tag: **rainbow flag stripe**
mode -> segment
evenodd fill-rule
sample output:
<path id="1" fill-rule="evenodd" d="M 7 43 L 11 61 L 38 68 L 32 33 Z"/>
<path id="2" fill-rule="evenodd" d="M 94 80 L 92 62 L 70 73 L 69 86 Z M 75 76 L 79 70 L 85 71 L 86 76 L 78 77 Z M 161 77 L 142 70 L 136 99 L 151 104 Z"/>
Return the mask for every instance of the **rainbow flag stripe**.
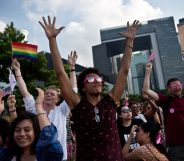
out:
<path id="1" fill-rule="evenodd" d="M 38 55 L 37 54 L 37 48 L 39 48 L 35 45 L 22 43 L 16 42 L 12 42 L 12 54 L 13 58 L 23 58 L 32 60 L 36 60 Z"/>

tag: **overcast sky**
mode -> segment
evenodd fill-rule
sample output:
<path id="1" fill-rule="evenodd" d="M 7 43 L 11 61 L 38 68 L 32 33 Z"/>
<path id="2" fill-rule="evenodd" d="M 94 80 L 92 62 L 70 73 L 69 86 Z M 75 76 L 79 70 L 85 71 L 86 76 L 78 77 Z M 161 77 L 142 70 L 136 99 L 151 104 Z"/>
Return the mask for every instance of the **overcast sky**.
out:
<path id="1" fill-rule="evenodd" d="M 125 25 L 128 20 L 131 22 L 136 19 L 143 21 L 170 16 L 174 16 L 175 22 L 177 24 L 180 18 L 184 18 L 183 5 L 184 7 L 184 0 L 113 0 L 0 0 L 0 30 L 1 32 L 6 25 L 11 23 L 9 22 L 14 22 L 14 26 L 18 29 L 24 29 L 29 32 L 28 41 L 29 43 L 38 45 L 38 51 L 49 51 L 47 39 L 41 27 L 38 22 L 42 16 L 48 16 L 46 15 L 56 16 L 56 27 L 62 26 L 66 27 L 61 34 L 57 38 L 60 52 L 63 58 L 67 58 L 67 56 L 71 50 L 76 50 L 79 56 L 78 63 L 87 67 L 93 66 L 92 53 L 92 46 L 100 44 L 100 29 L 112 27 L 117 26 Z"/>

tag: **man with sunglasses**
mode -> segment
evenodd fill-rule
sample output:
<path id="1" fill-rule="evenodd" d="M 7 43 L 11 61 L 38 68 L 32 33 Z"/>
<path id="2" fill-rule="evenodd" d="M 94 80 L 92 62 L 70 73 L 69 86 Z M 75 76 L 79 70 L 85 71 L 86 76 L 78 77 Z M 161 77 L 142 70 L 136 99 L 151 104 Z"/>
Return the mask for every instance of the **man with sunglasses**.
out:
<path id="1" fill-rule="evenodd" d="M 129 27 L 129 24 L 126 32 L 120 34 L 126 37 L 126 42 L 125 51 L 123 57 L 121 61 L 121 65 L 117 79 L 115 84 L 112 90 L 106 96 L 102 97 L 103 81 L 100 74 L 97 69 L 91 68 L 87 69 L 79 75 L 78 80 L 78 88 L 80 96 L 75 93 L 72 89 L 72 87 L 68 77 L 64 69 L 63 63 L 57 46 L 56 37 L 61 31 L 64 27 L 61 27 L 58 29 L 55 28 L 55 16 L 52 22 L 48 15 L 48 23 L 43 16 L 43 23 L 39 22 L 43 28 L 49 41 L 50 48 L 52 59 L 54 66 L 59 82 L 61 91 L 65 100 L 69 106 L 72 110 L 72 114 L 75 125 L 77 149 L 76 154 L 76 161 L 118 161 L 122 161 L 122 158 L 120 142 L 116 125 L 116 106 L 115 102 L 119 101 L 123 92 L 126 82 L 131 60 L 131 56 L 133 47 L 133 43 L 137 30 L 139 26 L 139 21 L 134 21 L 133 25 Z"/>
<path id="2" fill-rule="evenodd" d="M 159 106 L 163 107 L 163 111 L 165 116 L 165 124 L 166 138 L 166 142 L 168 146 L 168 152 L 170 161 L 177 161 L 184 160 L 184 109 L 184 99 L 182 96 L 182 85 L 178 78 L 172 78 L 168 80 L 167 84 L 167 88 L 169 92 L 170 96 L 167 96 L 162 94 L 158 94 L 150 89 L 150 77 L 152 69 L 152 64 L 150 63 L 146 65 L 146 70 L 143 88 L 143 92 L 145 97 L 149 96 L 150 98 L 154 99 Z"/>

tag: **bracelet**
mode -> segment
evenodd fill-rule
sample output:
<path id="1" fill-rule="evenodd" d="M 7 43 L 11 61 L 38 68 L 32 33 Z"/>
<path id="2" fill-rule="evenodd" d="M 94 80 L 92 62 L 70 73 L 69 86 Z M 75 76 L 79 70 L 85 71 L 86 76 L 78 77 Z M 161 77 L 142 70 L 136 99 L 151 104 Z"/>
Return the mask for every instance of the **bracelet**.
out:
<path id="1" fill-rule="evenodd" d="M 74 72 L 75 70 L 76 69 L 71 69 L 70 72 Z"/>
<path id="2" fill-rule="evenodd" d="M 12 109 L 14 110 L 9 110 L 9 112 L 15 112 L 16 110 L 16 108 Z"/>
<path id="3" fill-rule="evenodd" d="M 18 75 L 15 76 L 18 77 L 23 77 L 20 75 L 16 76 Z"/>
<path id="4" fill-rule="evenodd" d="M 126 142 L 125 144 L 130 145 L 130 142 Z"/>
<path id="5" fill-rule="evenodd" d="M 128 44 L 126 45 L 133 50 L 133 46 L 132 46 Z"/>
<path id="6" fill-rule="evenodd" d="M 37 117 L 41 115 L 44 115 L 46 113 L 44 112 L 40 113 L 39 114 L 38 112 Z"/>

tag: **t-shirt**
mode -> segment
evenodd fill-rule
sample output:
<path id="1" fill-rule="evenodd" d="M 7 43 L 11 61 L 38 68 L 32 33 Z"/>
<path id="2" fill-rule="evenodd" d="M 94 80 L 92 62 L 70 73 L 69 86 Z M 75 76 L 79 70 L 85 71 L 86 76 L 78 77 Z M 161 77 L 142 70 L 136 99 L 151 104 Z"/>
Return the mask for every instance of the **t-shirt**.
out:
<path id="1" fill-rule="evenodd" d="M 141 114 L 139 114 L 133 118 L 137 119 L 141 119 L 143 122 L 147 122 L 147 121 L 144 115 L 140 113 Z"/>
<path id="2" fill-rule="evenodd" d="M 66 142 L 67 138 L 66 121 L 67 117 L 69 114 L 70 110 L 68 106 L 64 100 L 60 105 L 55 107 L 55 108 L 51 110 L 48 116 L 49 120 L 50 121 L 54 124 L 57 129 L 58 133 L 58 140 L 61 144 L 63 149 L 63 160 L 66 160 L 67 158 L 67 144 Z M 31 95 L 27 97 L 26 96 L 23 100 L 25 105 L 26 110 L 28 111 L 36 114 L 35 101 L 32 95 Z"/>
<path id="3" fill-rule="evenodd" d="M 142 123 L 144 122 L 140 119 L 132 119 L 131 125 L 127 127 L 123 126 L 124 125 L 118 122 L 118 130 L 121 143 L 121 147 L 123 148 L 128 139 L 129 135 L 130 135 L 130 131 L 131 131 L 133 125 L 137 125 L 138 126 Z M 136 138 L 132 139 L 129 149 L 130 151 L 138 147 L 139 147 L 139 145 L 136 141 L 135 139 Z"/>
<path id="4" fill-rule="evenodd" d="M 76 157 L 76 161 L 123 161 L 122 157 L 121 148 L 118 132 L 116 124 L 116 109 L 117 107 L 112 98 L 108 95 L 106 95 L 94 106 L 90 103 L 89 103 L 87 99 L 84 98 L 83 97 L 79 103 L 72 111 L 73 120 L 75 124 L 76 139 L 77 147 Z M 98 112 L 95 112 L 95 108 L 98 108 Z"/>
<path id="5" fill-rule="evenodd" d="M 176 144 L 184 144 L 184 98 L 176 97 L 172 97 L 170 101 L 169 105 L 165 119 L 165 124 L 166 140 L 167 144 L 171 144 L 169 145 Z M 158 106 L 164 107 L 165 104 L 167 104 L 168 100 L 169 97 L 165 95 L 161 94 L 159 94 L 159 100 L 157 103 L 160 105 Z M 163 111 L 165 111 L 164 108 Z"/>

